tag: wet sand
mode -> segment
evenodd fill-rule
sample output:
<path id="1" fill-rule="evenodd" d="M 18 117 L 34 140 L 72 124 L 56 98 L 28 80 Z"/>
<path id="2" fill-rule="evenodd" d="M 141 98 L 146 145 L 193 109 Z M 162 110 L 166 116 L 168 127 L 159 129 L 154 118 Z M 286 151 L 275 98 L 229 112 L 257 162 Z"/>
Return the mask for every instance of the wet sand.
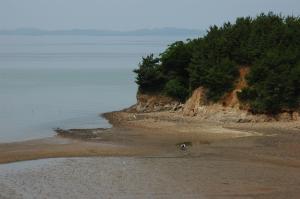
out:
<path id="1" fill-rule="evenodd" d="M 64 159 L 56 159 L 37 161 L 30 163 L 16 163 L 13 165 L 0 165 L 0 199 L 14 198 L 19 199 L 43 198 L 60 199 L 70 198 L 75 199 L 90 198 L 94 199 L 105 198 L 124 198 L 128 199 L 153 198 L 200 198 L 200 199 L 211 198 L 298 198 L 300 193 L 299 186 L 299 180 L 300 176 L 299 169 L 287 167 L 283 167 L 270 164 L 261 164 L 256 162 L 228 160 L 227 158 L 216 157 L 209 155 L 205 155 L 195 158 L 146 157 L 140 158 L 120 158 L 116 157 L 108 158 L 86 158 Z"/>
<path id="2" fill-rule="evenodd" d="M 60 136 L 39 140 L 18 143 L 0 144 L 0 161 L 3 163 L 23 160 L 62 157 L 69 158 L 43 160 L 0 165 L 0 199 L 13 198 L 295 198 L 299 198 L 300 194 L 300 122 L 279 123 L 212 123 L 205 121 L 199 121 L 195 118 L 183 118 L 179 116 L 165 113 L 145 114 L 113 113 L 108 116 L 109 121 L 115 126 L 111 129 L 97 130 L 67 131 Z M 184 142 L 192 142 L 186 151 L 181 151 L 177 145 Z M 69 157 L 97 156 L 92 158 L 71 158 Z M 84 132 L 87 136 L 79 137 Z"/>
<path id="3" fill-rule="evenodd" d="M 189 151 L 197 151 L 199 147 L 223 140 L 241 137 L 256 136 L 260 136 L 259 133 L 246 130 L 241 130 L 225 128 L 222 125 L 215 123 L 200 122 L 192 123 L 185 121 L 180 122 L 167 120 L 161 117 L 161 119 L 145 118 L 131 121 L 132 114 L 125 114 L 125 119 L 122 112 L 113 113 L 114 117 L 117 115 L 118 118 L 107 118 L 115 126 L 110 129 L 90 129 L 58 130 L 58 136 L 43 139 L 21 142 L 0 144 L 0 163 L 6 163 L 18 161 L 42 159 L 45 158 L 71 157 L 106 156 L 158 156 L 168 154 L 176 156 L 181 154 L 178 145 L 184 142 L 190 142 L 194 145 Z M 122 121 L 119 121 L 120 117 L 122 117 Z"/>

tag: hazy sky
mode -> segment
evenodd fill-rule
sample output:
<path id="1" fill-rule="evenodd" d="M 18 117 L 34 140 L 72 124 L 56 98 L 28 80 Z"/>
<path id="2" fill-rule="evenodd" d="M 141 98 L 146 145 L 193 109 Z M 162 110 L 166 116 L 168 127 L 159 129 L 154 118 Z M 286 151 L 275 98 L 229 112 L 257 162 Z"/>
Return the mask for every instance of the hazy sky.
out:
<path id="1" fill-rule="evenodd" d="M 287 14 L 300 15 L 300 0 L 0 0 L 0 29 L 10 29 L 24 27 L 33 27 L 47 29 L 93 28 L 98 29 L 127 30 L 145 28 L 174 27 L 187 28 L 205 29 L 212 24 L 220 24 L 226 21 L 231 21 L 238 16 L 254 16 L 262 12 L 273 11 L 277 13 Z"/>

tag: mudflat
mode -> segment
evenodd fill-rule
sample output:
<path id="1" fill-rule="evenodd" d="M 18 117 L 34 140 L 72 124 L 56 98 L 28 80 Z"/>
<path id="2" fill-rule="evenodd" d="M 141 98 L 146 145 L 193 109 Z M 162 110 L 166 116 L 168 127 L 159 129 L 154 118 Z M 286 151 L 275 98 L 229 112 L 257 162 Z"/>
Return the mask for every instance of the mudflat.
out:
<path id="1" fill-rule="evenodd" d="M 175 113 L 164 112 L 156 113 L 139 113 L 115 112 L 104 115 L 115 126 L 110 129 L 62 130 L 57 137 L 16 143 L 0 144 L 0 162 L 5 163 L 26 160 L 63 157 L 83 157 L 96 156 L 91 158 L 60 159 L 58 164 L 51 165 L 34 173 L 22 171 L 22 175 L 15 173 L 11 176 L 7 174 L 5 180 L 1 181 L 1 187 L 13 187 L 25 196 L 28 190 L 33 192 L 37 198 L 46 192 L 50 194 L 48 198 L 56 198 L 54 192 L 60 192 L 67 197 L 77 198 L 83 197 L 85 192 L 80 190 L 85 188 L 79 186 L 82 181 L 91 189 L 86 197 L 91 198 L 97 198 L 97 194 L 102 193 L 102 198 L 138 198 L 145 196 L 160 198 L 283 198 L 299 198 L 300 194 L 300 122 L 238 123 L 222 123 L 199 120 L 195 117 L 183 117 Z M 30 180 L 46 184 L 46 189 L 34 191 L 30 186 Z M 68 183 L 56 176 L 64 175 L 69 176 L 72 169 L 77 171 L 73 175 L 79 177 Z M 11 181 L 13 175 L 21 179 L 31 179 L 22 187 L 17 188 L 18 181 Z M 187 150 L 179 149 L 182 142 L 187 144 Z M 7 188 L 2 193 L 3 198 L 7 197 Z M 49 183 L 49 178 L 54 180 Z M 72 188 L 73 192 L 67 192 Z"/>
<path id="2" fill-rule="evenodd" d="M 57 129 L 57 136 L 36 140 L 32 140 L 21 142 L 0 144 L 0 163 L 4 163 L 27 160 L 31 160 L 47 158 L 68 157 L 105 156 L 139 156 L 154 155 L 158 156 L 167 154 L 176 155 L 182 154 L 179 148 L 180 144 L 186 142 L 191 143 L 188 152 L 197 152 L 199 147 L 209 147 L 214 142 L 241 137 L 257 136 L 262 134 L 245 130 L 232 129 L 224 127 L 220 124 L 216 123 L 191 121 L 187 118 L 177 118 L 177 115 L 171 115 L 166 113 L 161 115 L 154 114 L 138 115 L 139 119 L 131 119 L 137 115 L 124 112 L 114 112 L 106 115 L 107 119 L 115 126 L 110 129 L 73 129 L 67 130 Z M 164 117 L 168 114 L 168 118 Z"/>

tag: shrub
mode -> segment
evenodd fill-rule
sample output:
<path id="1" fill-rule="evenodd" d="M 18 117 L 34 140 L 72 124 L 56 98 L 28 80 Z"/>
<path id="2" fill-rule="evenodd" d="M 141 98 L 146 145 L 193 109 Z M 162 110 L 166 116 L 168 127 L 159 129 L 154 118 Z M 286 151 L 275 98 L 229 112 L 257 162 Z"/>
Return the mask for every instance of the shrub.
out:
<path id="1" fill-rule="evenodd" d="M 159 63 L 159 59 L 158 58 L 154 58 L 153 54 L 150 55 L 146 57 L 143 57 L 143 61 L 139 64 L 139 68 L 133 71 L 137 74 L 136 78 L 136 82 L 139 86 L 139 91 L 143 93 L 148 92 L 158 92 L 163 88 L 164 84 L 164 78 L 161 71 L 161 67 Z"/>
<path id="2" fill-rule="evenodd" d="M 164 89 L 164 93 L 167 95 L 180 100 L 180 101 L 184 101 L 187 97 L 188 96 L 188 92 L 186 88 L 184 87 L 183 83 L 176 79 L 172 79 L 174 80 L 169 80 L 166 84 Z"/>

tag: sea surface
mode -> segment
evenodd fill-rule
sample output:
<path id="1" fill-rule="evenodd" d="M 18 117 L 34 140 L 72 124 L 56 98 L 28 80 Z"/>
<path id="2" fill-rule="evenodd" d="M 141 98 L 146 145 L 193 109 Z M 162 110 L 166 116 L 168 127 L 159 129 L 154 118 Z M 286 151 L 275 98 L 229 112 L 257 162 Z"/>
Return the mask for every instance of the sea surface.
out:
<path id="1" fill-rule="evenodd" d="M 137 87 L 134 82 L 135 78 L 132 70 L 137 67 L 142 57 L 150 53 L 159 54 L 172 42 L 194 37 L 196 36 L 168 37 L 132 37 L 128 36 L 120 37 L 57 36 L 0 36 L 0 143 L 42 138 L 55 135 L 53 128 L 105 128 L 110 126 L 106 120 L 100 117 L 100 113 L 122 109 L 135 103 Z"/>

